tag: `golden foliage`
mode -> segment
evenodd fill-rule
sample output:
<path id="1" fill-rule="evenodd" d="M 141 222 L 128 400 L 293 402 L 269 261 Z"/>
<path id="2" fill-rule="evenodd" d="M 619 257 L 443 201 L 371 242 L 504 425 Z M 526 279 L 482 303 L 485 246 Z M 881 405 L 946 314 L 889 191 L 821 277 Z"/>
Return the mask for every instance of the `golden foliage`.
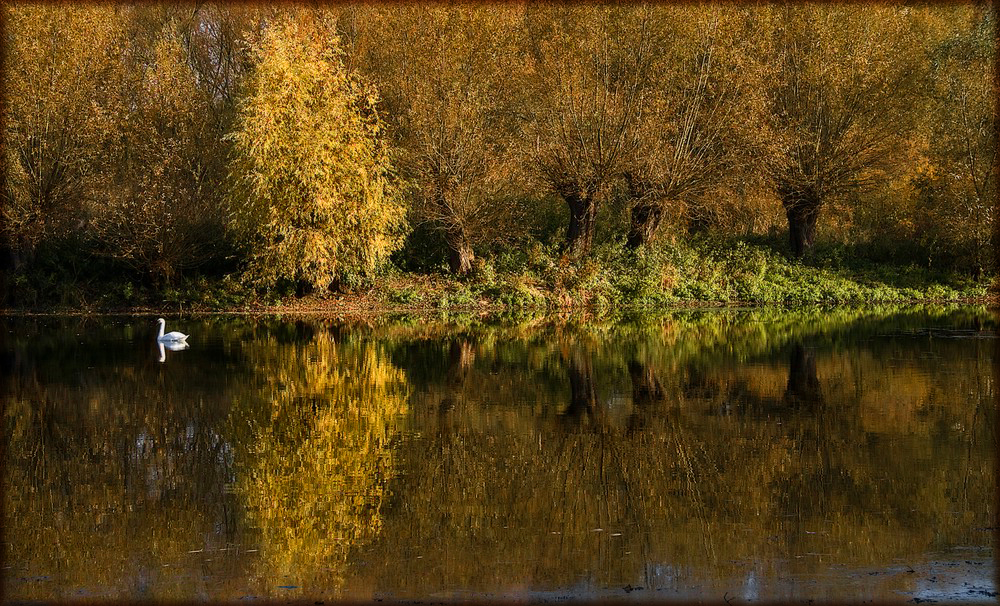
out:
<path id="1" fill-rule="evenodd" d="M 399 151 L 398 163 L 409 184 L 414 219 L 441 231 L 456 258 L 452 270 L 463 274 L 470 270 L 473 244 L 493 243 L 510 237 L 524 220 L 510 190 L 520 177 L 514 151 L 518 128 L 511 120 L 513 86 L 508 66 L 515 61 L 515 40 L 520 17 L 516 6 L 491 5 L 482 7 L 434 6 L 355 9 L 352 19 L 361 23 L 354 58 L 372 78 L 377 78 L 386 100 L 387 113 Z"/>
<path id="2" fill-rule="evenodd" d="M 106 59 L 105 50 L 114 43 L 119 25 L 116 8 L 60 4 L 4 4 L 5 36 L 4 73 L 17 76 L 7 78 L 4 93 L 6 102 L 3 138 L 3 167 L 5 179 L 0 218 L 0 230 L 17 251 L 28 256 L 43 239 L 61 237 L 77 229 L 95 172 L 94 162 L 99 152 L 99 139 L 94 108 L 105 93 L 113 63 Z"/>
<path id="3" fill-rule="evenodd" d="M 3 263 L 19 271 L 44 247 L 53 265 L 111 259 L 100 266 L 162 287 L 193 268 L 221 273 L 243 268 L 265 288 L 284 281 L 318 288 L 368 275 L 403 243 L 405 214 L 442 232 L 457 272 L 469 271 L 475 252 L 536 233 L 551 239 L 559 203 L 569 206 L 568 248 L 584 253 L 600 238 L 647 239 L 668 224 L 673 237 L 687 227 L 746 233 L 771 231 L 787 216 L 796 248 L 811 247 L 820 212 L 843 240 L 890 240 L 886 248 L 970 268 L 977 274 L 988 271 L 995 219 L 995 10 L 992 6 L 770 5 L 559 5 L 528 3 L 421 7 L 365 6 L 262 8 L 216 4 L 117 6 L 9 3 L 4 6 L 7 85 L 0 234 Z"/>
<path id="4" fill-rule="evenodd" d="M 251 272 L 262 284 L 272 284 L 282 279 L 305 282 L 316 288 L 326 288 L 334 279 L 353 273 L 368 274 L 400 245 L 405 221 L 399 186 L 393 174 L 382 121 L 377 111 L 378 94 L 374 87 L 345 69 L 335 32 L 324 14 L 313 15 L 300 11 L 280 16 L 270 25 L 254 50 L 257 62 L 241 106 L 238 128 L 233 136 L 238 157 L 234 175 L 241 183 L 247 206 L 237 220 L 256 237 Z"/>
<path id="5" fill-rule="evenodd" d="M 176 20 L 170 20 L 152 33 L 151 48 L 145 49 L 139 39 L 124 40 L 117 51 L 122 85 L 115 92 L 117 96 L 103 108 L 105 149 L 102 160 L 104 197 L 92 202 L 93 224 L 104 253 L 158 279 L 169 283 L 173 277 L 216 256 L 228 213 L 221 187 L 226 164 L 212 93 L 199 83 L 199 75 L 191 69 L 183 31 Z M 134 57 L 149 52 L 148 60 Z"/>

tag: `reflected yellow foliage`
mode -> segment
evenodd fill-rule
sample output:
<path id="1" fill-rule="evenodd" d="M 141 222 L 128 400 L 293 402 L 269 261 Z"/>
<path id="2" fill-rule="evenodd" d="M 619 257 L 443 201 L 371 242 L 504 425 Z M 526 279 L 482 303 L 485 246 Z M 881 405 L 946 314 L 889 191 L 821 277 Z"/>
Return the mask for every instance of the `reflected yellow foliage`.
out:
<path id="1" fill-rule="evenodd" d="M 268 414 L 252 426 L 236 489 L 245 501 L 250 524 L 259 530 L 262 555 L 256 572 L 265 579 L 295 578 L 297 586 L 312 581 L 325 588 L 336 590 L 352 550 L 374 539 L 381 528 L 381 507 L 396 464 L 390 445 L 406 408 L 407 391 L 402 372 L 381 356 L 372 342 L 337 344 L 330 334 L 321 331 L 305 343 L 285 344 L 270 343 L 255 350 L 254 366 L 258 368 L 270 401 L 263 402 Z"/>

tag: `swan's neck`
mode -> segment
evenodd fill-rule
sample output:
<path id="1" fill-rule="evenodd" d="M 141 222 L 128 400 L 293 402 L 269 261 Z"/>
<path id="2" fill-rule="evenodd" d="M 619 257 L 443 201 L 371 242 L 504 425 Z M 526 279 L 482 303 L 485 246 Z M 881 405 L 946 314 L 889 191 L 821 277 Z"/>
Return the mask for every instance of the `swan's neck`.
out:
<path id="1" fill-rule="evenodd" d="M 159 329 L 158 338 L 160 338 L 164 336 L 165 324 L 165 322 L 161 320 L 159 323 Z"/>

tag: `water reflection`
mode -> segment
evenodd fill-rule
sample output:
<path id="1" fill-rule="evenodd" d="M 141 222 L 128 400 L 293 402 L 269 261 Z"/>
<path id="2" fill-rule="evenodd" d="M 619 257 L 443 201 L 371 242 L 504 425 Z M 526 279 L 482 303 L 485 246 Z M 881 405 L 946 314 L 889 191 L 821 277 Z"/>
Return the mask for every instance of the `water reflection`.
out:
<path id="1" fill-rule="evenodd" d="M 230 599 L 260 597 L 599 597 L 633 594 L 662 599 L 725 595 L 754 599 L 925 597 L 932 582 L 935 599 L 981 599 L 991 591 L 995 429 L 993 399 L 994 318 L 982 309 L 961 308 L 882 312 L 690 312 L 585 324 L 559 318 L 359 321 L 204 318 L 190 321 L 200 345 L 161 364 L 150 359 L 144 319 L 1 319 L 0 371 L 7 453 L 4 477 L 5 590 L 11 599 L 62 599 L 84 595 L 134 599 Z M 962 574 L 937 570 L 960 561 Z"/>
<path id="2" fill-rule="evenodd" d="M 188 348 L 189 346 L 185 341 L 171 341 L 167 342 L 159 341 L 157 342 L 159 353 L 159 359 L 158 361 L 162 363 L 166 361 L 166 350 L 174 352 L 183 350 Z"/>

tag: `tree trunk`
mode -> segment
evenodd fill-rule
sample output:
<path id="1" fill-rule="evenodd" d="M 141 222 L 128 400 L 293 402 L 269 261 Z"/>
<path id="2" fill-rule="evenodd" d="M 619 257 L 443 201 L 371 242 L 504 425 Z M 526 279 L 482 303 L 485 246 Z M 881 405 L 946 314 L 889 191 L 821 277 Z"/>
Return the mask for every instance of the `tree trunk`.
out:
<path id="1" fill-rule="evenodd" d="M 12 272 L 15 272 L 31 266 L 33 263 L 36 250 L 34 246 L 27 237 L 18 237 L 10 244 L 9 255 L 9 265 Z"/>
<path id="2" fill-rule="evenodd" d="M 663 213 L 662 206 L 653 202 L 643 201 L 634 205 L 631 211 L 630 228 L 627 239 L 627 246 L 633 250 L 648 243 L 653 239 L 662 219 Z"/>
<path id="3" fill-rule="evenodd" d="M 803 191 L 786 188 L 780 188 L 779 193 L 788 218 L 790 242 L 793 254 L 797 258 L 802 258 L 812 247 L 814 243 L 816 225 L 822 201 L 815 192 L 808 190 Z"/>
<path id="4" fill-rule="evenodd" d="M 570 215 L 566 241 L 566 250 L 573 256 L 580 256 L 588 254 L 592 247 L 594 231 L 596 227 L 597 207 L 597 201 L 596 196 L 578 193 L 563 195 L 569 207 Z"/>
<path id="5" fill-rule="evenodd" d="M 461 276 L 467 275 L 471 270 L 474 258 L 474 252 L 470 243 L 463 230 L 460 229 L 455 231 L 449 231 L 446 235 L 446 239 L 449 249 L 449 266 L 452 273 Z"/>

